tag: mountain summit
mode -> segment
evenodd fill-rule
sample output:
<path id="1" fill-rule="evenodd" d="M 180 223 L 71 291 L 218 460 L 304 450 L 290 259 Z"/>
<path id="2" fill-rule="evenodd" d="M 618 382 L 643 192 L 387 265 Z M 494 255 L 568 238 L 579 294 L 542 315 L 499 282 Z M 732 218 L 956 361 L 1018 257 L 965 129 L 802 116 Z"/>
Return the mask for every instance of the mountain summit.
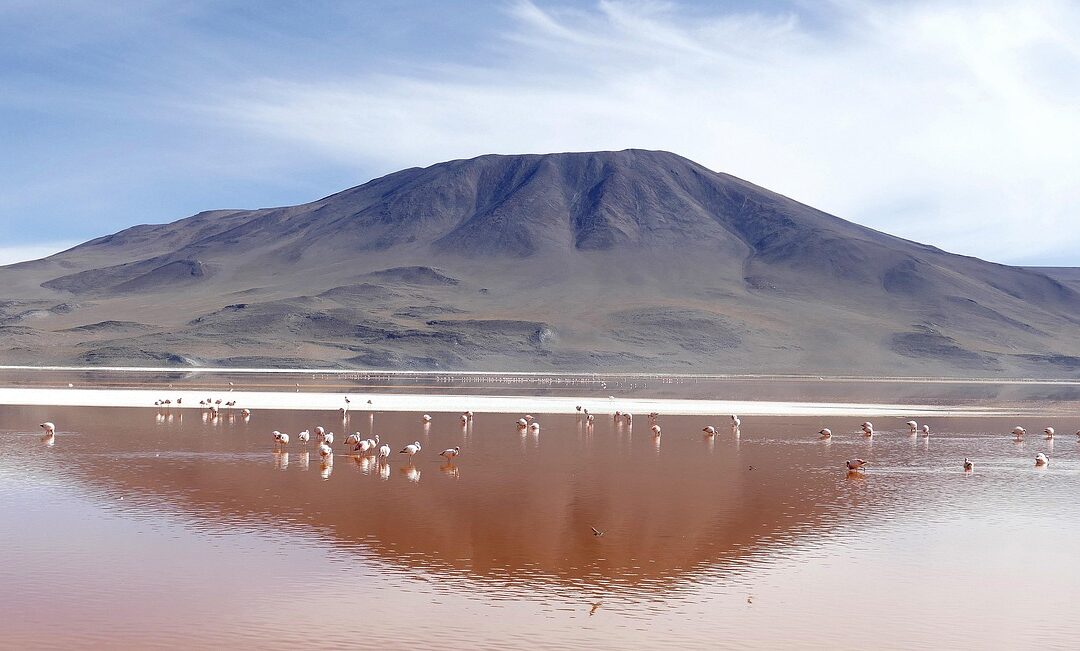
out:
<path id="1" fill-rule="evenodd" d="M 1015 268 L 948 253 L 853 224 L 668 152 L 628 151 L 480 157 L 403 170 L 308 204 L 275 209 L 209 211 L 170 224 L 136 226 L 39 261 L 0 268 L 0 362 L 13 363 L 61 362 L 125 364 L 328 365 L 387 368 L 604 370 L 1002 375 L 1060 375 L 1080 367 L 1080 299 L 1066 273 Z"/>

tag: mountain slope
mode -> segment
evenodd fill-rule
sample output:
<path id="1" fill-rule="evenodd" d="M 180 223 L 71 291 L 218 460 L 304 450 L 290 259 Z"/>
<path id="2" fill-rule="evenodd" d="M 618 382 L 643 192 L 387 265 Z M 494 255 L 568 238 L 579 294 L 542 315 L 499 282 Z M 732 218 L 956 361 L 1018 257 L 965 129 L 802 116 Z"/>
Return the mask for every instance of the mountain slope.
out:
<path id="1" fill-rule="evenodd" d="M 0 269 L 0 359 L 6 362 L 293 364 L 302 359 L 332 365 L 407 368 L 608 370 L 1001 375 L 1061 375 L 1080 365 L 1080 297 L 1074 284 L 1038 270 L 1009 267 L 953 254 L 858 226 L 731 176 L 716 173 L 669 152 L 631 151 L 480 157 L 398 172 L 308 204 L 275 209 L 209 211 L 170 224 L 134 227 L 42 260 Z"/>

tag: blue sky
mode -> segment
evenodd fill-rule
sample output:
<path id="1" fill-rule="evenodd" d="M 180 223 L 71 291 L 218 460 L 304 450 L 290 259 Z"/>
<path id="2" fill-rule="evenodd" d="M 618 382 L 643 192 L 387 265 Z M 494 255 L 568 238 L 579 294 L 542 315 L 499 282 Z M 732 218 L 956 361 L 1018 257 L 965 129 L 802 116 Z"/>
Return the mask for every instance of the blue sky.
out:
<path id="1" fill-rule="evenodd" d="M 548 2 L 540 0 L 405 2 L 220 2 L 0 0 L 0 263 L 33 257 L 134 224 L 168 222 L 206 209 L 282 205 L 308 201 L 398 169 L 487 153 L 637 148 L 669 149 L 859 223 L 958 252 L 1009 263 L 1080 265 L 1080 41 L 1080 5 L 1067 2 L 855 2 Z"/>

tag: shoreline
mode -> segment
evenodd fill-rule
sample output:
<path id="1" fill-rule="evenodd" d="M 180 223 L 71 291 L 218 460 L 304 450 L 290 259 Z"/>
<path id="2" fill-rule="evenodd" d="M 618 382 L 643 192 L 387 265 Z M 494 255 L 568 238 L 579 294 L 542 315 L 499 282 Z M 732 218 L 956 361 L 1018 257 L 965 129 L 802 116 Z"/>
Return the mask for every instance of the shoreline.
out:
<path id="1" fill-rule="evenodd" d="M 672 373 L 569 371 L 456 371 L 318 368 L 168 367 L 78 366 L 56 365 L 36 366 L 0 364 L 0 373 L 7 371 L 25 372 L 122 373 L 143 374 L 228 375 L 304 375 L 331 376 L 348 375 L 362 377 L 512 377 L 613 379 L 643 378 L 656 379 L 733 380 L 754 381 L 759 380 L 780 381 L 855 382 L 910 384 L 1042 385 L 1080 386 L 1080 379 L 1053 378 L 914 376 L 840 375 L 824 375 L 789 373 Z"/>
<path id="2" fill-rule="evenodd" d="M 352 415 L 374 412 L 413 412 L 458 413 L 468 409 L 479 413 L 500 413 L 577 414 L 576 406 L 580 404 L 595 414 L 610 414 L 617 410 L 642 415 L 653 411 L 668 415 L 707 415 L 738 414 L 742 416 L 812 416 L 953 417 L 1021 416 L 1026 412 L 1013 408 L 963 405 L 912 405 L 881 403 L 628 398 L 592 398 L 568 396 L 529 396 L 363 392 L 350 394 Z M 224 391 L 172 389 L 13 388 L 4 386 L 0 390 L 0 406 L 116 407 L 155 408 L 154 400 L 183 398 L 183 406 L 172 405 L 167 410 L 205 410 L 198 402 L 207 398 L 237 401 L 236 411 L 245 407 L 255 412 L 262 410 L 289 410 L 338 411 L 344 404 L 344 392 Z"/>

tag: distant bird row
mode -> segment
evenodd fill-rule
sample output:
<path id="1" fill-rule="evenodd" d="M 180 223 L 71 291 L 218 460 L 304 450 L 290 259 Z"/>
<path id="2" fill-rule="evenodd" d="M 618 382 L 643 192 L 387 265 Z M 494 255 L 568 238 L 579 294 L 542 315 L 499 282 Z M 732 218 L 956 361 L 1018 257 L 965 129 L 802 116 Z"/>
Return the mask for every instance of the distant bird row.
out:
<path id="1" fill-rule="evenodd" d="M 211 416 L 216 416 L 222 407 L 229 409 L 235 408 L 237 404 L 236 400 L 222 402 L 222 399 L 215 399 L 208 398 L 204 400 L 200 400 L 199 405 L 208 410 Z M 174 403 L 177 407 L 182 407 L 182 398 L 177 397 L 175 403 L 170 399 L 165 399 L 155 400 L 154 406 L 166 409 L 170 409 Z M 251 410 L 245 408 L 240 411 L 242 416 L 247 417 L 251 415 Z"/>

